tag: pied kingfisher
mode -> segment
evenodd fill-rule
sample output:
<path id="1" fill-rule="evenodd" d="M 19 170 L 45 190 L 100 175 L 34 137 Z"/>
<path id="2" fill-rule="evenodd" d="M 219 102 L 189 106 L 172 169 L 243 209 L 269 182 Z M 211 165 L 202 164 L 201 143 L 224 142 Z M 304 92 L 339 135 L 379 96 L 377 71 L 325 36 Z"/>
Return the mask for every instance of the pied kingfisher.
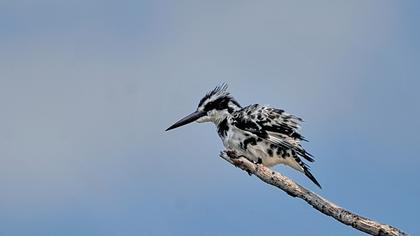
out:
<path id="1" fill-rule="evenodd" d="M 314 160 L 310 154 L 301 146 L 300 141 L 305 140 L 304 137 L 297 132 L 302 119 L 287 113 L 283 110 L 257 104 L 241 107 L 239 103 L 227 92 L 227 85 L 223 84 L 208 93 L 200 100 L 197 110 L 169 127 L 166 131 L 185 125 L 194 121 L 199 123 L 206 122 L 212 122 L 216 125 L 218 134 L 221 138 L 226 149 L 234 151 L 255 163 L 262 164 L 269 167 L 279 164 L 284 164 L 293 168 L 303 173 L 319 187 L 321 187 L 317 180 L 311 173 L 308 166 L 301 160 L 301 156 L 308 161 L 313 162 Z"/>

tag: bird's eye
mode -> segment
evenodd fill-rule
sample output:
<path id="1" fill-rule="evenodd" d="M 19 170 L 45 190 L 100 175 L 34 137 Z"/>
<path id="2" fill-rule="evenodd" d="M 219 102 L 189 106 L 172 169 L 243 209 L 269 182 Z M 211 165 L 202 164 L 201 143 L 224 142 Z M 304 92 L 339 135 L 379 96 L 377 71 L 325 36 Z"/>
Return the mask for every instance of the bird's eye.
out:
<path id="1" fill-rule="evenodd" d="M 206 110 L 210 110 L 214 109 L 214 102 L 210 102 L 206 104 L 205 109 Z"/>

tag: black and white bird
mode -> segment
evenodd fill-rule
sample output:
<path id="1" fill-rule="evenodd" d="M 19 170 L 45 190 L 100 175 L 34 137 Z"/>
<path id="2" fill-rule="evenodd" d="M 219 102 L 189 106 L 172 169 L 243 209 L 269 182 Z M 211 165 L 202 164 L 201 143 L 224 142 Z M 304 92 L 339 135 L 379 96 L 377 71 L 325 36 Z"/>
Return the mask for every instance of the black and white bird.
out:
<path id="1" fill-rule="evenodd" d="M 291 167 L 303 173 L 320 188 L 322 188 L 316 179 L 311 173 L 307 164 L 302 161 L 303 158 L 310 162 L 314 161 L 311 155 L 300 145 L 300 141 L 306 141 L 304 137 L 297 132 L 302 119 L 287 113 L 283 110 L 257 104 L 241 107 L 239 103 L 233 98 L 227 90 L 227 84 L 222 84 L 208 93 L 200 100 L 197 110 L 169 127 L 166 131 L 182 126 L 195 121 L 199 123 L 206 122 L 212 122 L 216 125 L 218 134 L 221 138 L 226 149 L 233 151 L 247 158 L 251 161 L 270 167 L 279 164 L 283 164 Z"/>

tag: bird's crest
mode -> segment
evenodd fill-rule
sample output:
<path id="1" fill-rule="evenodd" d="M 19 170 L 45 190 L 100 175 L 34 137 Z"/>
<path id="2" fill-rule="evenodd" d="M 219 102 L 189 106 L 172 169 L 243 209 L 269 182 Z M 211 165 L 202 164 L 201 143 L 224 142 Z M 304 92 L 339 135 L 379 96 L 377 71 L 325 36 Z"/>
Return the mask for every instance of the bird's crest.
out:
<path id="1" fill-rule="evenodd" d="M 228 85 L 225 83 L 223 83 L 217 86 L 211 91 L 206 94 L 200 101 L 198 106 L 201 106 L 204 102 L 212 97 L 218 97 L 223 95 L 224 96 L 230 96 L 230 93 L 226 90 L 228 89 Z"/>

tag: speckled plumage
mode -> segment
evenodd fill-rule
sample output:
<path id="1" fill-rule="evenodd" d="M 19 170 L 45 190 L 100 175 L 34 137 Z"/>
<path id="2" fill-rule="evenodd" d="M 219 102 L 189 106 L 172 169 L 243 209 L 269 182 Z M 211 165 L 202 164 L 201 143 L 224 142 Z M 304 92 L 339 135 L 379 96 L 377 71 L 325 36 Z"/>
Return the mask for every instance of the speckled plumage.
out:
<path id="1" fill-rule="evenodd" d="M 172 129 L 193 121 L 202 122 L 212 122 L 216 125 L 218 133 L 226 149 L 235 151 L 254 162 L 262 164 L 269 167 L 279 164 L 283 164 L 291 167 L 303 173 L 319 187 L 321 186 L 310 171 L 308 166 L 300 159 L 303 158 L 312 163 L 314 160 L 311 155 L 301 146 L 300 142 L 306 139 L 297 131 L 302 119 L 287 113 L 283 110 L 261 105 L 255 104 L 242 108 L 239 104 L 227 91 L 227 86 L 223 85 L 217 87 L 202 98 L 197 109 L 195 118 L 185 118 L 167 129 Z"/>

